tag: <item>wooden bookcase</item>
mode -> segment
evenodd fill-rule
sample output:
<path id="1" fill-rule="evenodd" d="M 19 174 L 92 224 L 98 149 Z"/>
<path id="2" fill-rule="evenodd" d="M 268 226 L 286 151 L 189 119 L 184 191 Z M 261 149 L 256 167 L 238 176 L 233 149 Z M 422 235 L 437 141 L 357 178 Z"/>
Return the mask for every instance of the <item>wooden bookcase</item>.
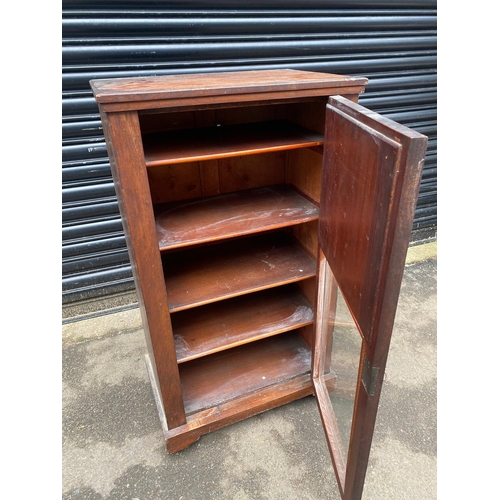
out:
<path id="1" fill-rule="evenodd" d="M 328 197 L 329 188 L 324 186 L 325 123 L 329 97 L 344 96 L 342 115 L 354 113 L 345 102 L 356 102 L 368 81 L 364 78 L 289 70 L 272 70 L 91 81 L 100 110 L 149 350 L 149 367 L 169 453 L 181 450 L 205 433 L 313 393 L 313 367 L 317 365 L 318 284 L 324 258 L 318 230 L 323 197 Z M 332 341 L 321 334 L 321 356 L 328 356 Z M 329 378 L 329 363 L 323 361 L 320 378 Z M 417 174 L 412 185 L 410 205 L 416 198 Z M 376 182 L 366 187 L 369 198 L 378 188 Z M 407 214 L 402 242 L 409 239 Z"/>

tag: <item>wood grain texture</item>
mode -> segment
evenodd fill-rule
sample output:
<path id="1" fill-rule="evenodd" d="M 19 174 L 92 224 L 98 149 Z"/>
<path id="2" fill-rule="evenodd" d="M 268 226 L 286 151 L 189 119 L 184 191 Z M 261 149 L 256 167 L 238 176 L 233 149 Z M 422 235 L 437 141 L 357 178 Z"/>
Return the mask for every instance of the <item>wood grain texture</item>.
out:
<path id="1" fill-rule="evenodd" d="M 185 423 L 185 417 L 178 370 L 175 357 L 175 348 L 168 310 L 168 302 L 165 285 L 161 272 L 161 261 L 154 229 L 154 219 L 146 171 L 143 161 L 143 154 L 137 112 L 110 114 L 101 113 L 107 143 L 113 177 L 117 188 L 117 195 L 136 287 L 146 339 L 151 358 L 155 360 L 156 374 L 162 397 L 170 402 L 165 413 L 169 426 L 174 427 Z"/>
<path id="2" fill-rule="evenodd" d="M 265 153 L 254 155 L 233 156 L 216 160 L 218 165 L 220 189 L 220 193 L 228 193 L 236 191 L 287 183 L 286 182 L 285 172 L 286 166 L 286 157 L 288 152 L 286 150 L 277 152 Z"/>
<path id="3" fill-rule="evenodd" d="M 190 311 L 183 311 L 172 315 L 172 322 L 178 363 L 184 362 L 250 342 L 312 324 L 315 315 L 311 306 L 294 286 L 284 286 L 219 302 L 198 308 L 195 315 Z"/>
<path id="4" fill-rule="evenodd" d="M 166 255 L 163 259 L 166 284 L 170 311 L 174 312 L 265 289 L 306 279 L 316 275 L 316 262 L 296 245 L 288 235 L 280 233 L 266 235 L 240 239 L 221 244 L 206 246 Z"/>
<path id="5" fill-rule="evenodd" d="M 323 157 L 321 152 L 309 148 L 298 149 L 287 152 L 287 182 L 293 185 L 299 190 L 317 203 L 320 203 L 322 175 L 322 165 Z"/>
<path id="6" fill-rule="evenodd" d="M 144 136 L 144 145 L 146 165 L 152 167 L 174 163 L 188 162 L 222 158 L 298 148 L 319 146 L 323 144 L 323 135 L 287 121 L 282 120 L 235 125 L 173 131 L 166 133 L 157 133 Z"/>
<path id="7" fill-rule="evenodd" d="M 109 151 L 116 151 L 119 158 L 113 167 L 120 205 L 126 201 L 123 218 L 133 268 L 150 349 L 153 378 L 168 422 L 165 435 L 168 452 L 180 450 L 207 432 L 312 393 L 310 350 L 312 344 L 311 303 L 315 297 L 318 201 L 321 189 L 321 164 L 325 102 L 329 95 L 347 94 L 355 99 L 367 82 L 365 78 L 287 70 L 268 70 L 95 81 L 90 82 L 105 121 L 112 114 L 113 133 L 106 136 Z M 260 213 L 255 198 L 242 210 L 231 203 L 214 204 L 211 214 L 209 197 L 249 189 L 257 189 L 287 182 L 303 195 L 299 204 L 304 212 L 315 206 L 315 216 L 291 215 L 274 198 L 267 201 L 267 217 Z M 160 255 L 151 201 L 186 205 L 184 201 L 203 198 L 206 205 L 197 215 L 187 210 L 175 222 L 177 229 L 166 223 L 165 234 L 181 234 L 180 239 Z M 206 231 L 220 224 L 226 226 L 223 230 Z M 191 238 L 199 229 L 205 236 Z M 294 294 L 283 294 L 293 284 Z"/>
<path id="8" fill-rule="evenodd" d="M 297 333 L 288 332 L 279 335 L 221 352 L 216 354 L 179 365 L 185 407 L 187 415 L 209 408 L 214 407 L 228 401 L 272 385 L 276 385 L 309 372 L 310 368 L 310 350 Z"/>
<path id="9" fill-rule="evenodd" d="M 242 191 L 180 203 L 157 207 L 155 217 L 159 249 L 171 249 L 269 230 L 317 220 L 319 216 L 319 209 L 299 194 L 284 185 L 280 185 Z"/>
<path id="10" fill-rule="evenodd" d="M 367 78 L 286 69 L 281 70 L 265 70 L 211 73 L 149 77 L 91 80 L 91 84 L 97 103 L 111 103 L 141 101 L 153 101 L 166 99 L 170 100 L 189 97 L 214 97 L 222 95 L 238 95 L 250 93 L 265 93 L 287 91 L 296 91 L 312 89 L 327 89 L 333 87 L 343 87 L 364 86 L 367 82 Z M 325 96 L 329 94 L 323 90 Z"/>
<path id="11" fill-rule="evenodd" d="M 321 199 L 319 242 L 363 339 L 360 360 L 361 368 L 367 363 L 377 369 L 374 393 L 369 396 L 363 386 L 360 369 L 356 386 L 356 396 L 344 485 L 343 498 L 347 500 L 361 500 L 380 395 L 404 268 L 404 260 L 410 236 L 427 142 L 427 138 L 418 133 L 340 97 L 332 97 L 327 108 L 325 139 L 324 175 Z M 324 315 L 318 319 L 317 343 L 313 357 L 314 363 L 315 384 L 321 383 L 321 365 L 324 348 L 321 344 Z M 334 410 L 326 404 L 321 404 L 320 409 L 323 421 L 331 421 L 334 416 L 325 414 Z M 341 465 L 333 450 L 339 445 L 333 441 L 330 446 L 333 461 Z M 337 439 L 330 426 L 330 438 Z M 327 390 L 322 386 L 317 392 Z"/>
<path id="12" fill-rule="evenodd" d="M 191 163 L 175 164 L 166 165 L 147 170 L 147 173 L 150 187 L 151 197 L 153 204 L 158 204 L 201 197 L 203 193 L 203 188 L 202 179 L 200 173 L 200 166 L 198 162 Z"/>
<path id="13" fill-rule="evenodd" d="M 320 245 L 327 259 L 348 306 L 364 338 L 370 343 L 376 334 L 390 258 L 394 243 L 394 229 L 398 219 L 399 206 L 415 206 L 416 200 L 412 197 L 401 198 L 401 187 L 406 175 L 413 169 L 417 175 L 411 174 L 417 190 L 424 155 L 427 141 L 426 137 L 342 98 L 332 98 L 327 110 L 327 138 L 325 144 L 324 169 L 320 215 Z M 422 156 L 416 164 L 408 167 L 407 150 L 410 141 L 421 151 Z M 407 247 L 409 241 L 396 243 Z"/>

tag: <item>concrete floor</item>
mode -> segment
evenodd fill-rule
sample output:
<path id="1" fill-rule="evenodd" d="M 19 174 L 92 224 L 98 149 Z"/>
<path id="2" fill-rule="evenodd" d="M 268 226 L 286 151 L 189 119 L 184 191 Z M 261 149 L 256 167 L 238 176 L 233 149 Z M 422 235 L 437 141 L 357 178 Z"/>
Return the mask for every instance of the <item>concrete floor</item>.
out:
<path id="1" fill-rule="evenodd" d="M 148 500 L 246 500 L 255 499 L 278 500 L 340 500 L 315 400 L 308 397 L 204 436 L 187 449 L 173 455 L 166 454 L 162 432 L 144 360 L 146 349 L 137 309 L 63 325 L 63 500 L 127 499 Z M 436 255 L 427 247 L 420 257 L 408 258 L 376 426 L 363 497 L 367 500 L 428 500 L 437 498 L 436 429 Z"/>

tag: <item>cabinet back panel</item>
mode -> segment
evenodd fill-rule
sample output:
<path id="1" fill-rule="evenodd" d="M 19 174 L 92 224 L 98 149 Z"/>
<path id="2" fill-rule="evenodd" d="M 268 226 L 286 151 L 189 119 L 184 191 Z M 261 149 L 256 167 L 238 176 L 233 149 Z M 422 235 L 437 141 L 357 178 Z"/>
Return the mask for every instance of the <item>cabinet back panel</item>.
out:
<path id="1" fill-rule="evenodd" d="M 192 162 L 157 166 L 147 169 L 153 204 L 163 203 L 190 199 L 279 184 L 288 183 L 294 186 L 308 197 L 319 204 L 321 184 L 322 155 L 313 149 L 305 148 L 295 150 L 266 153 L 255 155 L 246 155 L 199 162 Z"/>
<path id="2" fill-rule="evenodd" d="M 197 111 L 171 112 L 165 113 L 139 114 L 141 133 L 145 134 L 163 131 L 186 129 L 193 128 L 197 126 L 204 126 L 197 123 L 201 118 L 208 120 L 208 118 L 212 117 L 211 122 L 206 124 L 210 126 L 213 122 L 213 111 L 209 110 L 202 115 Z"/>
<path id="3" fill-rule="evenodd" d="M 226 108 L 215 110 L 215 116 L 216 124 L 225 125 L 232 125 L 240 123 L 248 123 L 287 119 L 287 105 L 261 105 L 259 106 L 250 106 L 243 108 Z"/>
<path id="4" fill-rule="evenodd" d="M 280 152 L 255 155 L 250 155 L 219 159 L 218 162 L 220 189 L 221 194 L 245 189 L 249 189 L 271 185 L 285 183 L 285 174 L 286 152 Z"/>
<path id="5" fill-rule="evenodd" d="M 287 111 L 285 105 L 254 105 L 256 106 L 235 107 L 216 109 L 203 109 L 187 111 L 177 111 L 162 113 L 140 114 L 141 133 L 146 134 L 163 131 L 177 130 L 197 128 L 221 125 L 229 125 L 241 123 L 247 123 L 283 119 L 287 119 Z"/>
<path id="6" fill-rule="evenodd" d="M 249 155 L 205 161 L 165 165 L 147 169 L 152 199 L 154 204 L 186 200 L 196 198 L 286 183 L 286 152 L 280 152 L 255 155 Z"/>
<path id="7" fill-rule="evenodd" d="M 193 162 L 189 163 L 165 165 L 147 169 L 152 201 L 155 204 L 191 199 L 201 197 L 203 193 L 202 186 L 202 180 L 200 174 L 200 162 Z"/>
<path id="8" fill-rule="evenodd" d="M 326 102 L 326 98 L 321 98 L 284 104 L 254 104 L 223 107 L 212 109 L 201 109 L 185 111 L 177 111 L 146 113 L 139 114 L 141 132 L 145 134 L 164 131 L 187 129 L 220 125 L 224 125 L 286 119 L 323 134 Z"/>

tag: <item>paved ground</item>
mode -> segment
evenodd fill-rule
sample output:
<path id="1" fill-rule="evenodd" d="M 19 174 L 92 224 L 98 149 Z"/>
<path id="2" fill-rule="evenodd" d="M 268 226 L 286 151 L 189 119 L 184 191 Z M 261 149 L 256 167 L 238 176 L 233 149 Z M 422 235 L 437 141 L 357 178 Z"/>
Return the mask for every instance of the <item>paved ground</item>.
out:
<path id="1" fill-rule="evenodd" d="M 137 310 L 63 325 L 63 500 L 84 500 L 207 500 L 211 499 L 230 500 L 339 500 L 337 489 L 314 397 L 308 397 L 204 436 L 189 448 L 174 455 L 167 455 L 144 359 L 146 349 Z M 436 498 L 436 262 L 432 256 L 423 261 L 408 259 L 402 291 L 380 405 L 363 498 L 367 500 L 430 500 Z"/>

